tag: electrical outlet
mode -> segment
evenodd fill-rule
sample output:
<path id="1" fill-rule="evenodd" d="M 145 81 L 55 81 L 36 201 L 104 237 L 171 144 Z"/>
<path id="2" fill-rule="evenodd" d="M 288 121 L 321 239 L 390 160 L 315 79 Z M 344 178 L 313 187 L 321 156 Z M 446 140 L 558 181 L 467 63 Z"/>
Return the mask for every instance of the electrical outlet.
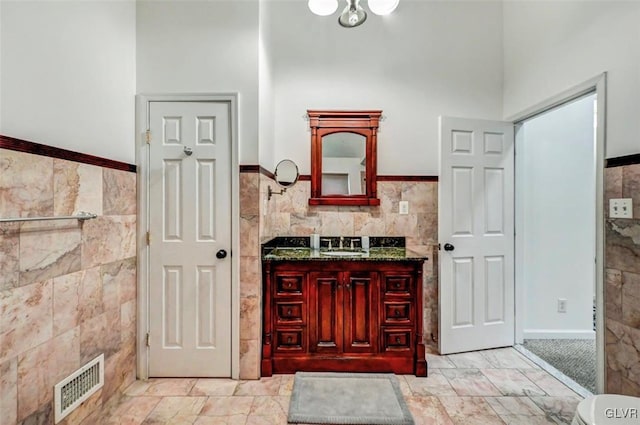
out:
<path id="1" fill-rule="evenodd" d="M 613 199 L 610 199 L 610 205 L 609 218 L 633 218 L 633 207 L 632 198 L 617 198 Z"/>
<path id="2" fill-rule="evenodd" d="M 567 311 L 567 299 L 563 299 L 562 298 L 558 299 L 558 312 L 561 313 L 566 313 Z"/>
<path id="3" fill-rule="evenodd" d="M 407 215 L 409 212 L 409 202 L 407 201 L 400 201 L 399 204 L 399 214 L 403 215 Z"/>

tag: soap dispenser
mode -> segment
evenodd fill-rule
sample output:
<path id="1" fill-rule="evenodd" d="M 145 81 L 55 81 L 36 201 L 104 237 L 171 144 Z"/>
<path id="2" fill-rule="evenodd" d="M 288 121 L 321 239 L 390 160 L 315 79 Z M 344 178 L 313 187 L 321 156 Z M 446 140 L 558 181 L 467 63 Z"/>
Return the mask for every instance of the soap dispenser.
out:
<path id="1" fill-rule="evenodd" d="M 314 227 L 314 231 L 315 232 L 310 235 L 310 245 L 311 249 L 315 251 L 319 250 L 320 246 L 320 238 L 319 234 L 316 233 L 316 229 Z"/>

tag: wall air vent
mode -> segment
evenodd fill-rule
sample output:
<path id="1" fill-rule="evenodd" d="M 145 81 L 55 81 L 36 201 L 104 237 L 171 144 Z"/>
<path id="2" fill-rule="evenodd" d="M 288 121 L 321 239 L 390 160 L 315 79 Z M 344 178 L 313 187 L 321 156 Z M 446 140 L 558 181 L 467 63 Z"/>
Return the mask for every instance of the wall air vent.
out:
<path id="1" fill-rule="evenodd" d="M 76 408 L 104 385 L 104 353 L 92 360 L 54 386 L 55 423 L 58 423 Z"/>

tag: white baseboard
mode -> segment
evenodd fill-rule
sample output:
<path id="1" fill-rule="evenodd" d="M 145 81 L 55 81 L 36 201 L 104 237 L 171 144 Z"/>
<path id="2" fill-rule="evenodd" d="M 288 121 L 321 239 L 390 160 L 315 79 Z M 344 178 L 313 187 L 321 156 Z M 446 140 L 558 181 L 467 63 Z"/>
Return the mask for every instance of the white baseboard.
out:
<path id="1" fill-rule="evenodd" d="M 542 329 L 524 329 L 523 334 L 524 340 L 531 339 L 595 339 L 596 335 L 595 331 L 591 330 L 564 330 Z"/>

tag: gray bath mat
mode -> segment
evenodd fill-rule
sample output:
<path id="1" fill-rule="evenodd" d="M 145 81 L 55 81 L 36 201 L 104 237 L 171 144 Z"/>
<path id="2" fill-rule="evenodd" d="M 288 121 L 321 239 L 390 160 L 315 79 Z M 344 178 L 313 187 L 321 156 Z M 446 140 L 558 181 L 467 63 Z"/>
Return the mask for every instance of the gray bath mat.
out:
<path id="1" fill-rule="evenodd" d="M 396 378 L 393 374 L 327 373 L 297 372 L 295 376 L 288 417 L 288 423 L 323 424 L 358 424 L 381 425 L 414 425 L 414 421 L 405 402 Z"/>

